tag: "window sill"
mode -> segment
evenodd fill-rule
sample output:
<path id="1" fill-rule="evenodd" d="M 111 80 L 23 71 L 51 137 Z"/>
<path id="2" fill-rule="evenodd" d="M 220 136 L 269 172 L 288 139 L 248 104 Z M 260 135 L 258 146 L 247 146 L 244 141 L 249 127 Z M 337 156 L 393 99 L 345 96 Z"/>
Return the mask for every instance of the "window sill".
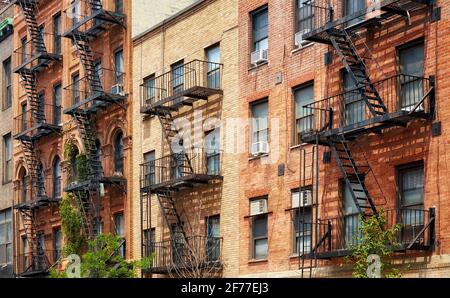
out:
<path id="1" fill-rule="evenodd" d="M 314 45 L 314 44 L 315 43 L 311 42 L 307 44 L 306 44 L 301 47 L 297 47 L 291 51 L 291 54 L 295 54 L 302 51 L 303 50 L 310 47 Z"/>
<path id="2" fill-rule="evenodd" d="M 262 154 L 264 155 L 255 156 L 251 156 L 247 159 L 250 161 L 258 160 L 269 156 L 269 154 Z"/>
<path id="3" fill-rule="evenodd" d="M 261 63 L 255 66 L 250 66 L 248 70 L 248 72 L 250 72 L 257 69 L 262 67 L 268 65 L 269 62 L 267 61 L 262 63 Z"/>
<path id="4" fill-rule="evenodd" d="M 267 263 L 268 261 L 268 259 L 266 258 L 264 259 L 253 259 L 248 261 L 248 264 L 252 265 L 253 264 L 258 264 Z"/>

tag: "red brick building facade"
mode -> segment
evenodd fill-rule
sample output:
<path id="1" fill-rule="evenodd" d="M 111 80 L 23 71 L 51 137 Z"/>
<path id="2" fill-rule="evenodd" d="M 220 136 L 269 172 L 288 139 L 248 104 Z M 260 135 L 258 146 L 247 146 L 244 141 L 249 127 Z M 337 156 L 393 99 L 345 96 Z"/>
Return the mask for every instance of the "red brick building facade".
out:
<path id="1" fill-rule="evenodd" d="M 240 176 L 240 276 L 311 276 L 321 276 L 350 275 L 349 268 L 339 266 L 358 233 L 358 214 L 370 215 L 383 210 L 390 226 L 398 222 L 402 227 L 397 239 L 403 245 L 398 257 L 412 265 L 407 274 L 429 276 L 441 275 L 446 272 L 444 259 L 448 252 L 448 240 L 445 234 L 446 191 L 445 140 L 446 132 L 444 100 L 447 87 L 446 51 L 449 7 L 443 1 L 430 1 L 427 6 L 417 1 L 378 1 L 379 6 L 372 6 L 371 1 L 330 1 L 315 1 L 305 4 L 300 1 L 239 1 L 240 55 L 240 87 L 242 118 L 257 117 L 246 131 L 250 154 L 242 154 Z"/>

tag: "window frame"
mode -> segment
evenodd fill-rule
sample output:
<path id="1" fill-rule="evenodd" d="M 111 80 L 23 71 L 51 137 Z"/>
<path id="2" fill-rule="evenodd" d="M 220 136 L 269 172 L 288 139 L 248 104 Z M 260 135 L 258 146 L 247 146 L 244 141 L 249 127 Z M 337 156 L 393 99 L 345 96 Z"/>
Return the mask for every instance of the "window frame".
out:
<path id="1" fill-rule="evenodd" d="M 113 166 L 114 164 L 114 173 L 119 173 L 124 176 L 125 167 L 124 158 L 125 158 L 124 147 L 124 135 L 122 130 L 118 130 L 114 135 L 113 144 L 114 154 L 113 156 L 114 160 Z M 120 138 L 118 137 L 121 136 Z"/>
<path id="2" fill-rule="evenodd" d="M 259 50 L 268 50 L 269 46 L 269 35 L 270 37 L 269 28 L 270 30 L 269 21 L 269 9 L 268 5 L 265 5 L 255 10 L 250 13 L 251 27 L 251 44 L 252 52 Z M 255 33 L 257 30 L 255 26 L 256 23 L 255 20 L 257 16 L 264 14 L 265 12 L 267 15 L 267 33 L 265 37 L 257 40 L 255 37 Z M 267 48 L 262 48 L 258 47 L 259 43 L 260 43 L 265 40 L 267 40 Z"/>
<path id="3" fill-rule="evenodd" d="M 308 114 L 303 115 L 303 112 L 301 117 L 297 118 L 296 112 L 297 108 L 297 99 L 296 94 L 302 90 L 305 90 L 312 87 L 312 92 L 313 96 L 311 102 L 312 103 L 316 102 L 315 101 L 315 88 L 314 81 L 310 81 L 310 82 L 305 83 L 295 87 L 292 90 L 294 109 L 294 124 L 293 128 L 294 132 L 294 145 L 298 145 L 302 144 L 300 134 L 308 130 L 308 128 L 304 130 L 300 131 L 299 131 L 297 122 L 302 120 L 305 119 L 311 118 L 311 120 L 309 120 L 310 125 L 310 129 L 312 129 L 314 125 L 314 113 L 312 109 L 310 110 Z M 301 107 L 301 111 L 305 111 L 304 110 L 303 106 Z"/>
<path id="4" fill-rule="evenodd" d="M 397 189 L 397 195 L 398 199 L 397 204 L 400 209 L 422 205 L 423 207 L 425 204 L 425 169 L 424 160 L 414 162 L 410 163 L 396 167 Z M 422 204 L 416 204 L 404 205 L 403 202 L 403 176 L 407 171 L 411 170 L 415 170 L 417 169 L 421 169 L 423 173 L 422 179 L 423 177 L 422 185 L 423 183 L 422 192 L 422 200 L 423 200 Z"/>
<path id="5" fill-rule="evenodd" d="M 13 240 L 12 222 L 13 212 L 11 208 L 6 208 L 8 209 L 0 210 L 0 226 L 4 226 L 3 230 L 5 233 L 4 239 L 5 239 L 3 243 L 0 243 L 0 249 L 4 250 L 3 254 L 5 257 L 5 262 L 0 261 L 0 265 L 8 264 L 12 264 L 13 262 L 13 255 L 14 253 L 12 248 Z M 10 252 L 9 254 L 9 250 L 10 248 Z"/>
<path id="6" fill-rule="evenodd" d="M 144 95 L 144 99 L 146 104 L 151 104 L 155 102 L 156 98 L 155 86 L 156 80 L 155 82 L 156 77 L 154 73 L 147 76 L 143 79 L 143 84 L 144 88 L 143 89 Z"/>
<path id="7" fill-rule="evenodd" d="M 12 107 L 13 96 L 13 92 L 12 88 L 13 84 L 12 69 L 12 61 L 11 57 L 9 57 L 3 61 L 2 66 L 3 76 L 2 85 L 4 90 L 2 95 L 3 99 L 2 104 L 2 109 L 4 110 L 8 109 Z"/>
<path id="8" fill-rule="evenodd" d="M 62 40 L 61 35 L 62 37 L 62 16 L 61 12 L 58 12 L 58 13 L 54 15 L 52 19 L 53 21 L 53 53 L 56 54 L 61 54 L 62 52 Z"/>
<path id="9" fill-rule="evenodd" d="M 257 215 L 251 217 L 251 259 L 257 261 L 263 260 L 267 260 L 268 258 L 269 252 L 268 221 L 268 213 L 266 213 Z M 262 219 L 264 218 L 266 222 L 266 232 L 264 236 L 254 236 L 254 232 L 255 222 L 258 219 Z M 266 240 L 267 242 L 267 248 L 266 253 L 264 257 L 258 258 L 256 256 L 256 242 L 260 240 Z"/>
<path id="10" fill-rule="evenodd" d="M 62 174 L 61 161 L 58 155 L 53 159 L 52 168 L 52 184 L 53 198 L 56 199 L 60 199 L 62 196 Z M 56 176 L 57 164 L 58 162 L 59 166 L 59 176 Z"/>
<path id="11" fill-rule="evenodd" d="M 250 129 L 250 139 L 251 145 L 258 142 L 269 142 L 270 127 L 269 118 L 270 111 L 269 110 L 269 99 L 267 96 L 266 98 L 256 101 L 250 103 L 251 128 Z M 253 108 L 258 105 L 263 105 L 261 104 L 266 104 L 267 106 L 267 111 L 266 116 L 267 114 L 267 128 L 260 130 L 255 130 L 255 119 L 262 119 L 260 118 L 254 118 L 254 113 Z M 266 132 L 266 136 L 265 140 L 264 140 L 259 136 Z M 255 132 L 257 135 L 256 140 L 254 137 Z"/>
<path id="12" fill-rule="evenodd" d="M 53 124 L 58 125 L 62 125 L 62 99 L 63 101 L 62 90 L 63 90 L 61 82 L 59 82 L 54 85 L 53 86 L 53 115 L 52 120 Z M 59 88 L 59 106 L 58 103 L 57 91 Z"/>
<path id="13" fill-rule="evenodd" d="M 3 184 L 6 184 L 12 182 L 13 178 L 13 144 L 12 133 L 8 133 L 3 136 L 3 152 L 2 156 L 3 162 L 2 168 L 3 166 L 3 173 L 2 177 L 3 181 Z M 7 141 L 9 142 L 7 145 Z M 9 152 L 9 157 L 8 155 Z"/>

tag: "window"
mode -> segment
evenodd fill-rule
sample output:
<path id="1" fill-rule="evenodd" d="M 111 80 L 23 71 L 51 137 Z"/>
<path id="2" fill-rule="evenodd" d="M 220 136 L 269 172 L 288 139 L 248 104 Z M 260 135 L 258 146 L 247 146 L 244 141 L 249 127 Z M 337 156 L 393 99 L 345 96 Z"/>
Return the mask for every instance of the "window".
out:
<path id="1" fill-rule="evenodd" d="M 45 121 L 45 94 L 44 92 L 40 92 L 38 95 L 38 109 L 37 120 L 39 123 Z"/>
<path id="2" fill-rule="evenodd" d="M 21 105 L 21 130 L 22 132 L 26 130 L 27 128 L 27 103 L 25 100 Z"/>
<path id="3" fill-rule="evenodd" d="M 61 14 L 58 14 L 53 17 L 53 39 L 54 37 L 53 44 L 54 47 L 53 52 L 56 54 L 61 54 Z"/>
<path id="4" fill-rule="evenodd" d="M 302 202 L 297 209 L 294 210 L 293 227 L 294 227 L 293 232 L 294 232 L 293 239 L 293 253 L 302 255 L 311 251 L 312 247 L 312 221 L 312 208 L 311 204 L 305 204 Z M 299 190 L 294 190 L 296 191 L 292 191 L 292 198 L 293 200 L 297 199 L 300 200 L 300 194 Z"/>
<path id="5" fill-rule="evenodd" d="M 54 97 L 53 101 L 54 107 L 53 124 L 58 125 L 60 125 L 62 122 L 62 101 L 61 84 L 59 84 L 54 86 L 54 90 L 53 91 Z"/>
<path id="6" fill-rule="evenodd" d="M 181 226 L 174 224 L 171 225 L 171 229 L 174 236 L 172 243 L 172 249 L 171 247 L 172 253 L 172 259 L 175 264 L 179 264 L 185 262 L 184 257 L 186 254 L 185 241 L 185 237 L 182 228 L 183 223 L 181 223 Z"/>
<path id="7" fill-rule="evenodd" d="M 94 235 L 95 237 L 102 234 L 103 230 L 103 222 L 101 218 L 99 217 L 98 217 L 93 220 L 94 231 Z"/>
<path id="8" fill-rule="evenodd" d="M 124 149 L 123 138 L 123 134 L 121 131 L 116 134 L 116 136 L 114 140 L 114 169 L 115 173 L 117 173 L 121 175 L 123 175 L 124 165 Z"/>
<path id="9" fill-rule="evenodd" d="M 71 182 L 74 183 L 78 181 L 77 161 L 77 156 L 79 155 L 79 151 L 76 147 L 73 151 L 71 156 L 70 157 L 71 176 Z"/>
<path id="10" fill-rule="evenodd" d="M 8 264 L 12 264 L 13 257 L 12 244 L 12 240 L 13 236 L 12 231 L 12 213 L 11 209 L 8 209 L 0 211 L 0 265 Z"/>
<path id="11" fill-rule="evenodd" d="M 116 235 L 121 237 L 124 241 L 125 240 L 124 227 L 124 218 L 123 213 L 119 213 L 114 215 L 115 231 Z M 119 252 L 120 256 L 125 257 L 125 243 L 123 243 L 119 250 Z"/>
<path id="12" fill-rule="evenodd" d="M 268 8 L 266 7 L 257 11 L 252 14 L 253 34 L 253 51 L 264 50 L 268 50 Z"/>
<path id="13" fill-rule="evenodd" d="M 12 156 L 12 138 L 10 133 L 3 137 L 3 147 L 4 157 L 3 155 L 4 165 L 3 164 L 4 172 L 3 179 L 4 183 L 12 181 L 12 173 L 13 169 Z"/>
<path id="14" fill-rule="evenodd" d="M 21 63 L 24 64 L 27 60 L 27 38 L 26 36 L 21 39 Z"/>
<path id="15" fill-rule="evenodd" d="M 102 147 L 99 139 L 96 139 L 95 141 L 96 149 L 95 156 L 96 160 L 100 162 L 101 164 L 102 158 Z"/>
<path id="16" fill-rule="evenodd" d="M 296 145 L 301 143 L 300 133 L 313 129 L 313 123 L 314 119 L 313 114 L 313 110 L 308 108 L 303 107 L 314 102 L 314 87 L 313 83 L 308 85 L 294 90 L 295 117 L 296 124 L 295 131 Z"/>
<path id="17" fill-rule="evenodd" d="M 401 233 L 402 235 L 402 241 L 407 242 L 411 242 L 423 228 L 424 224 L 424 214 L 422 210 L 424 209 L 424 170 L 423 163 L 417 163 L 419 164 L 405 166 L 398 169 L 398 176 L 400 204 L 400 216 L 399 220 L 403 225 Z"/>
<path id="18" fill-rule="evenodd" d="M 171 79 L 172 91 L 174 95 L 175 95 L 184 90 L 184 62 L 183 60 L 171 65 Z"/>
<path id="19" fill-rule="evenodd" d="M 206 232 L 206 240 L 207 260 L 210 261 L 218 261 L 220 257 L 220 216 L 212 216 L 207 218 L 206 223 L 207 223 Z"/>
<path id="20" fill-rule="evenodd" d="M 366 7 L 366 0 L 345 0 L 344 3 L 344 12 L 345 16 L 348 16 L 358 12 L 365 9 Z M 347 22 L 347 26 L 350 26 L 355 24 L 364 20 L 364 16 L 357 18 L 351 20 Z"/>
<path id="21" fill-rule="evenodd" d="M 62 233 L 60 228 L 58 228 L 53 230 L 53 248 L 54 252 L 53 261 L 56 262 L 62 257 Z"/>
<path id="22" fill-rule="evenodd" d="M 155 228 L 150 228 L 152 229 L 148 229 L 144 230 L 144 244 L 145 250 L 144 252 L 145 256 L 150 256 L 155 252 L 155 245 L 156 233 Z"/>
<path id="23" fill-rule="evenodd" d="M 80 78 L 78 73 L 73 75 L 72 76 L 72 105 L 74 105 L 80 102 Z"/>
<path id="24" fill-rule="evenodd" d="M 123 84 L 124 77 L 124 63 L 123 50 L 121 49 L 114 52 L 114 62 L 115 80 L 115 84 Z"/>
<path id="25" fill-rule="evenodd" d="M 268 124 L 268 102 L 269 101 L 265 100 L 260 102 L 252 104 L 251 107 L 252 124 L 251 127 L 251 138 L 252 144 L 263 142 L 268 142 L 268 133 L 269 129 Z"/>
<path id="26" fill-rule="evenodd" d="M 314 1 L 311 1 L 307 2 L 304 0 L 296 0 L 296 4 L 297 10 L 296 14 L 297 18 L 297 25 L 296 23 L 297 28 L 297 32 L 302 33 L 306 33 L 311 30 L 313 29 L 314 23 Z"/>
<path id="27" fill-rule="evenodd" d="M 217 129 L 207 132 L 205 138 L 206 159 L 207 163 L 207 175 L 219 175 L 220 171 L 220 130 L 218 127 Z"/>
<path id="28" fill-rule="evenodd" d="M 344 189 L 343 188 L 344 202 L 343 206 L 344 208 L 344 218 L 343 225 L 344 223 L 345 241 L 345 245 L 356 245 L 359 241 L 359 235 L 360 215 L 359 211 L 353 198 L 353 195 L 360 194 L 358 190 L 362 190 L 362 186 L 359 184 L 353 184 L 349 185 L 342 181 L 341 185 Z M 366 197 L 364 196 L 359 198 Z"/>
<path id="29" fill-rule="evenodd" d="M 144 154 L 145 170 L 145 179 L 144 183 L 146 187 L 147 186 L 153 185 L 156 183 L 155 178 L 155 152 L 154 150 Z"/>
<path id="30" fill-rule="evenodd" d="M 21 203 L 26 203 L 27 199 L 27 177 L 25 169 L 22 169 L 20 173 L 20 189 L 21 193 L 20 195 L 21 199 Z"/>
<path id="31" fill-rule="evenodd" d="M 411 46 L 405 47 L 399 50 L 400 70 L 403 75 L 400 80 L 401 86 L 401 104 L 402 110 L 411 111 L 414 107 L 424 97 L 424 90 L 423 81 L 419 79 L 424 76 L 424 45 L 422 41 Z M 423 106 L 418 108 L 423 110 Z"/>
<path id="32" fill-rule="evenodd" d="M 53 163 L 53 169 L 52 167 L 53 177 L 53 198 L 61 198 L 61 183 L 62 179 L 61 170 L 61 165 L 59 157 L 56 157 Z"/>
<path id="33" fill-rule="evenodd" d="M 268 255 L 268 214 L 263 214 L 252 217 L 252 259 L 257 260 L 266 259 Z"/>
<path id="34" fill-rule="evenodd" d="M 72 19 L 72 26 L 75 26 L 81 19 L 81 0 L 75 0 L 71 2 L 71 4 L 70 8 L 71 12 L 70 16 Z"/>
<path id="35" fill-rule="evenodd" d="M 12 71 L 11 58 L 9 58 L 3 62 L 3 77 L 4 75 L 3 84 L 4 92 L 3 97 L 4 95 L 3 105 L 3 109 L 7 109 L 11 107 L 12 103 Z"/>
<path id="36" fill-rule="evenodd" d="M 220 58 L 221 54 L 219 45 L 215 45 L 206 49 L 206 58 L 208 62 L 207 73 L 207 87 L 209 88 L 216 89 L 220 89 L 221 87 L 221 77 L 220 68 L 221 70 L 220 63 L 221 59 Z"/>
<path id="37" fill-rule="evenodd" d="M 366 120 L 365 107 L 365 103 L 359 90 L 354 90 L 357 88 L 357 84 L 352 75 L 350 75 L 345 69 L 342 74 L 343 78 L 344 99 L 345 105 L 345 118 L 343 124 L 348 125 L 354 124 Z M 354 71 L 355 75 L 362 75 L 361 71 Z"/>
<path id="38" fill-rule="evenodd" d="M 115 12 L 118 13 L 123 13 L 123 0 L 115 0 Z"/>
<path id="39" fill-rule="evenodd" d="M 144 93 L 145 103 L 147 104 L 151 104 L 155 102 L 156 101 L 155 94 L 155 75 L 153 74 L 144 79 Z"/>

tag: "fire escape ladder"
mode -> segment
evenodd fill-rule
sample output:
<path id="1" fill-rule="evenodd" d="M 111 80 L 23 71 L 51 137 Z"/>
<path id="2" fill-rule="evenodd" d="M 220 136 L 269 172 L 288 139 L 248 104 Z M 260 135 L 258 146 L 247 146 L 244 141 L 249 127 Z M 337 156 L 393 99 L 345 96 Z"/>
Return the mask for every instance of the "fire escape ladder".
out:
<path id="1" fill-rule="evenodd" d="M 173 196 L 173 192 L 169 190 L 166 190 L 157 192 L 158 201 L 163 212 L 164 217 L 167 225 L 170 231 L 172 241 L 180 241 L 180 235 L 176 232 L 180 231 L 184 239 L 182 240 L 187 240 L 187 236 L 184 227 L 184 225 L 176 208 L 175 202 Z"/>
<path id="2" fill-rule="evenodd" d="M 38 241 L 37 237 L 35 217 L 34 210 L 32 209 L 22 209 L 20 210 L 22 217 L 23 225 L 25 230 L 26 238 L 27 236 L 27 241 L 30 247 L 30 251 L 32 255 L 33 258 L 35 253 L 37 253 L 38 247 Z"/>
<path id="3" fill-rule="evenodd" d="M 82 214 L 83 221 L 83 225 L 85 232 L 86 239 L 92 239 L 94 232 L 93 220 L 97 217 L 99 210 L 99 202 L 95 202 L 100 198 L 99 190 L 101 177 L 103 177 L 103 170 L 101 162 L 97 153 L 97 148 L 95 140 L 96 133 L 93 121 L 90 114 L 83 110 L 77 109 L 73 113 L 81 139 L 82 139 L 87 162 L 89 169 L 88 175 L 89 181 L 87 188 L 77 191 L 78 207 Z"/>
<path id="4" fill-rule="evenodd" d="M 383 101 L 375 87 L 371 81 L 365 63 L 358 53 L 354 44 L 346 30 L 333 28 L 328 31 L 332 44 L 343 63 L 348 73 L 354 81 L 362 98 L 368 107 L 371 114 L 375 117 L 384 115 L 387 113 L 387 109 Z"/>
<path id="5" fill-rule="evenodd" d="M 95 216 L 95 206 L 90 195 L 89 191 L 84 190 L 80 190 L 75 193 L 76 201 L 77 206 L 81 216 L 82 225 L 84 234 L 86 239 L 92 239 L 94 234 L 94 228 L 93 219 Z"/>
<path id="6" fill-rule="evenodd" d="M 18 2 L 23 12 L 29 33 L 31 37 L 34 48 L 37 53 L 41 54 L 42 53 L 46 55 L 47 51 L 42 33 L 37 23 L 36 17 L 38 9 L 36 8 L 38 7 L 37 0 L 19 0 Z"/>
<path id="7" fill-rule="evenodd" d="M 89 37 L 85 34 L 79 31 L 73 31 L 73 40 L 76 46 L 78 54 L 83 66 L 85 73 L 86 77 L 89 82 L 89 86 L 92 93 L 93 94 L 103 93 L 103 88 L 101 80 L 99 75 L 95 67 L 94 56 L 90 43 Z"/>
<path id="8" fill-rule="evenodd" d="M 37 156 L 35 147 L 33 141 L 28 139 L 21 139 L 22 149 L 24 156 L 25 162 L 27 167 L 31 182 L 32 190 L 33 195 L 40 197 L 45 197 L 46 195 L 45 184 L 41 169 L 39 160 Z"/>
<path id="9" fill-rule="evenodd" d="M 370 195 L 365 183 L 365 179 L 366 173 L 361 171 L 361 168 L 369 166 L 357 165 L 348 145 L 348 141 L 343 138 L 338 136 L 337 139 L 330 139 L 328 140 L 330 148 L 335 156 L 337 164 L 358 210 L 362 214 L 366 216 L 377 214 L 377 210 Z"/>
<path id="10" fill-rule="evenodd" d="M 174 166 L 179 167 L 183 174 L 191 174 L 194 172 L 191 161 L 188 155 L 184 153 L 177 154 L 173 152 L 172 144 L 174 139 L 178 134 L 179 132 L 174 124 L 174 120 L 172 115 L 168 110 L 164 113 L 158 113 L 158 117 L 162 126 L 164 135 L 168 144 L 171 155 L 173 158 L 172 162 L 174 163 Z M 183 161 L 186 160 L 186 163 Z"/>
<path id="11" fill-rule="evenodd" d="M 36 121 L 36 123 L 41 123 L 45 121 L 45 114 L 44 110 L 43 103 L 40 102 L 38 93 L 36 75 L 34 72 L 27 70 L 21 70 L 20 74 L 23 86 L 27 95 L 28 101 L 30 105 L 32 116 Z"/>

